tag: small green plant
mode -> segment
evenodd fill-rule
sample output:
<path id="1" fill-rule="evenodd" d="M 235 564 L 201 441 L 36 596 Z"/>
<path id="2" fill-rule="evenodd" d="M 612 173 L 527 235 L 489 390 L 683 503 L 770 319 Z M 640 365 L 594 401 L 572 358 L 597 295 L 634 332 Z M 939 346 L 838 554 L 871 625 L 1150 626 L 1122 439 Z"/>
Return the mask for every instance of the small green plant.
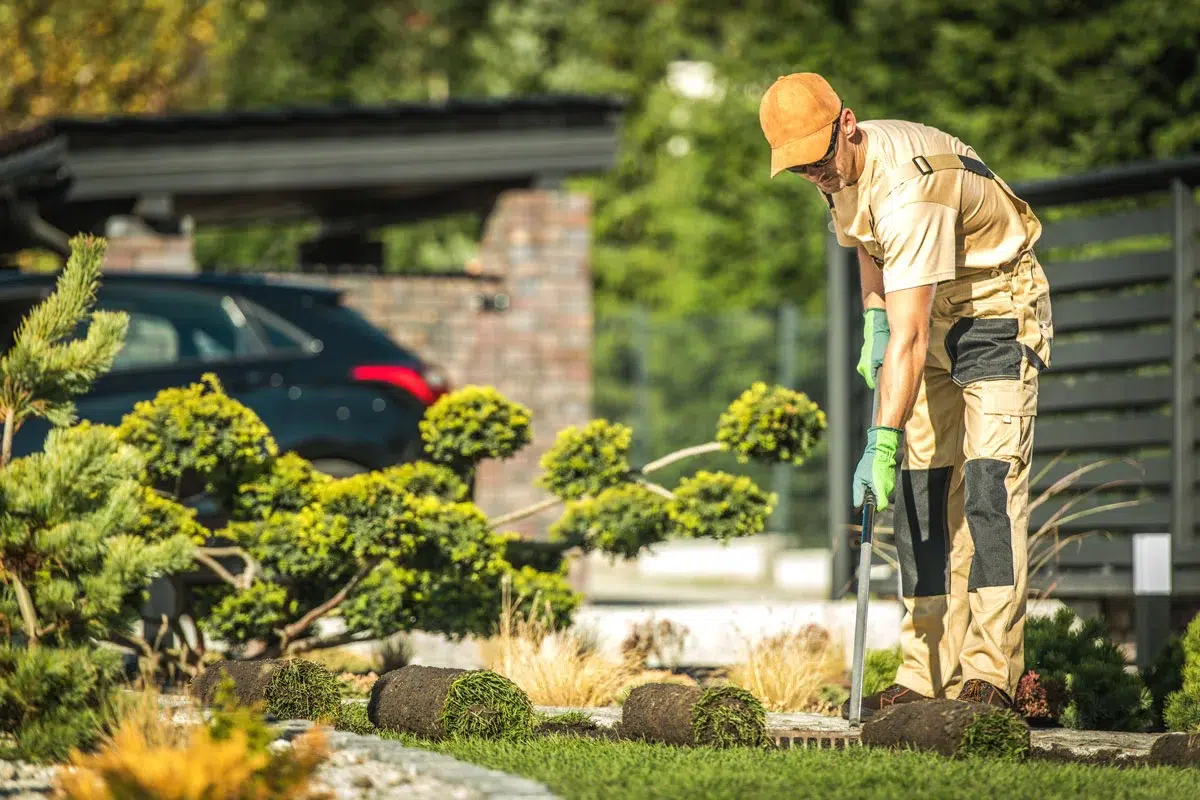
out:
<path id="1" fill-rule="evenodd" d="M 1153 699 L 1140 676 L 1127 671 L 1124 656 L 1108 636 L 1104 622 L 1098 618 L 1082 620 L 1075 630 L 1076 616 L 1069 608 L 1060 608 L 1053 617 L 1035 617 L 1028 620 L 1025 627 L 1027 671 L 1036 671 L 1042 678 L 1066 687 L 1067 703 L 1058 722 L 1067 727 L 1100 730 L 1142 731 L 1151 721 Z"/>
<path id="2" fill-rule="evenodd" d="M 1170 731 L 1200 732 L 1200 615 L 1197 615 L 1189 624 L 1179 645 L 1182 664 L 1181 686 L 1167 696 L 1164 709 L 1164 723 Z"/>
<path id="3" fill-rule="evenodd" d="M 0 647 L 0 735 L 0 759 L 18 759 L 36 762 L 65 760 L 73 748 L 86 748 L 98 741 L 113 718 L 117 690 L 122 680 L 119 654 L 114 650 L 83 646 L 25 648 L 3 643 Z"/>
<path id="4" fill-rule="evenodd" d="M 868 650 L 864 658 L 863 685 L 862 691 L 864 695 L 874 694 L 883 690 L 894 683 L 899 668 L 903 662 L 902 648 L 897 646 L 889 649 L 882 649 Z"/>

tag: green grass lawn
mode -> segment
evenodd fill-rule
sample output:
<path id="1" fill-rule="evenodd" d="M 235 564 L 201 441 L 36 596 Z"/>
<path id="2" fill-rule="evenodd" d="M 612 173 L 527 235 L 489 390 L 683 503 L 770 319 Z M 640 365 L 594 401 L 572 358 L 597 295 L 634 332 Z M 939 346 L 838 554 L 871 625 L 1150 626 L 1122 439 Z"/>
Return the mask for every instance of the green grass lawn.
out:
<path id="1" fill-rule="evenodd" d="M 849 751 L 770 750 L 681 748 L 640 743 L 586 740 L 573 737 L 549 736 L 518 745 L 483 741 L 429 742 L 398 734 L 407 745 L 448 753 L 465 761 L 538 780 L 567 800 L 643 800 L 752 798 L 756 800 L 811 798 L 826 800 L 924 800 L 928 798 L 1030 798 L 1034 800 L 1057 800 L 1061 798 L 1200 798 L 1200 771 L 1159 767 L 1115 768 L 1041 762 L 959 761 L 924 754 L 855 748 Z"/>

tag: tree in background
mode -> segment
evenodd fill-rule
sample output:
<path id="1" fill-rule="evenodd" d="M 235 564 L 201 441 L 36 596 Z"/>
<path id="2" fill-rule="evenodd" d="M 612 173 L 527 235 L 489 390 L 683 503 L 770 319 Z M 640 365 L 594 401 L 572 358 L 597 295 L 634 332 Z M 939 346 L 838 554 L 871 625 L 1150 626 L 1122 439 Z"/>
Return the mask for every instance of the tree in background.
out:
<path id="1" fill-rule="evenodd" d="M 17 0 L 0 5 L 0 131 L 6 133 L 51 116 L 167 111 L 208 106 L 220 101 L 225 76 L 222 69 L 223 47 L 236 45 L 234 14 L 239 5 L 228 0 L 163 0 L 154 4 L 129 0 Z"/>

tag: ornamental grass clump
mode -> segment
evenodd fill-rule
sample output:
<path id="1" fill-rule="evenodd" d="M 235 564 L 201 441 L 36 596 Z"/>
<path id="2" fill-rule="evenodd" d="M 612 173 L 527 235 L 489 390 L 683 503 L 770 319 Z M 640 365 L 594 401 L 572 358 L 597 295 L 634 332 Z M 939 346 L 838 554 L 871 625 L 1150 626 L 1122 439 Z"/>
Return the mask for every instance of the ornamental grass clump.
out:
<path id="1" fill-rule="evenodd" d="M 381 676 L 372 689 L 367 715 L 370 722 L 380 730 L 407 733 L 431 740 L 474 737 L 487 739 L 516 741 L 528 739 L 533 732 L 534 708 L 528 697 L 515 683 L 490 670 L 470 670 L 409 665 Z"/>
<path id="2" fill-rule="evenodd" d="M 623 704 L 620 734 L 624 738 L 684 746 L 737 747 L 762 747 L 770 745 L 766 730 L 766 712 L 761 703 L 749 692 L 737 686 L 721 685 L 707 688 L 669 683 L 649 683 L 638 686 L 631 691 Z"/>

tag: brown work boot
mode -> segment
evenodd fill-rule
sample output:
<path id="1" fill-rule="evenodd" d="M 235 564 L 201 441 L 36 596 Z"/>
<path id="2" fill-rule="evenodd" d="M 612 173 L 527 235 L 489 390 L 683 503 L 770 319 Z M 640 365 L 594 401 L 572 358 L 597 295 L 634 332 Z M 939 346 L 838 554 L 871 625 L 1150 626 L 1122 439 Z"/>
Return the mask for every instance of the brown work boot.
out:
<path id="1" fill-rule="evenodd" d="M 964 701 L 988 704 L 1003 709 L 1013 709 L 1013 701 L 1007 693 L 990 683 L 980 679 L 972 679 L 965 682 L 957 699 Z"/>
<path id="2" fill-rule="evenodd" d="M 887 707 L 902 703 L 916 702 L 931 699 L 897 683 L 896 682 L 882 691 L 862 698 L 861 711 L 862 720 L 868 719 L 875 713 Z M 848 700 L 842 705 L 841 714 L 843 718 L 849 720 L 850 708 L 850 701 Z"/>

